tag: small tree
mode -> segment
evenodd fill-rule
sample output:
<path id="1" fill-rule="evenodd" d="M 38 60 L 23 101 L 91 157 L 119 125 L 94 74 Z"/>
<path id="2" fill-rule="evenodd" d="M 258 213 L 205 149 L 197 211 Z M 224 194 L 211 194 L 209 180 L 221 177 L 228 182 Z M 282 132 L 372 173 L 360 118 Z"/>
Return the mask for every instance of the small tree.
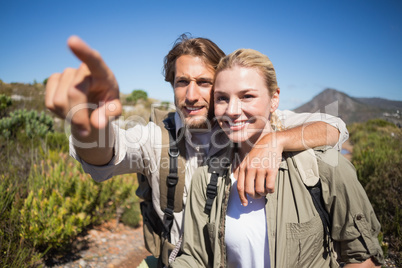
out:
<path id="1" fill-rule="evenodd" d="M 0 94 L 0 118 L 3 118 L 7 113 L 7 108 L 11 106 L 12 104 L 12 99 L 10 97 L 3 94 Z"/>
<path id="2" fill-rule="evenodd" d="M 127 102 L 134 102 L 135 105 L 139 99 L 142 99 L 146 101 L 148 98 L 147 94 L 144 90 L 136 89 L 138 90 L 133 90 L 130 96 L 126 98 Z"/>

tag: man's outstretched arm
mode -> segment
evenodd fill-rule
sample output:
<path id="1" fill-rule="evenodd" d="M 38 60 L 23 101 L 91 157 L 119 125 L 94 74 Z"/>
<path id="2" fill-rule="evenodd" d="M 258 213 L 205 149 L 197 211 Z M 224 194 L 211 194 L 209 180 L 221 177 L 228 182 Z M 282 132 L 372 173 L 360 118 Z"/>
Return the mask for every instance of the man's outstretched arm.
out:
<path id="1" fill-rule="evenodd" d="M 248 203 L 246 194 L 252 197 L 265 196 L 266 194 L 274 191 L 275 182 L 282 156 L 282 151 L 299 151 L 325 145 L 335 146 L 338 142 L 340 133 L 338 129 L 324 122 L 312 122 L 282 131 L 270 133 L 262 137 L 235 171 L 238 183 L 238 190 L 241 201 L 243 205 L 247 205 Z"/>
<path id="2" fill-rule="evenodd" d="M 74 146 L 77 154 L 86 162 L 95 165 L 103 165 L 108 163 L 113 157 L 113 147 L 114 135 L 109 124 L 112 120 L 121 114 L 122 106 L 119 97 L 119 89 L 118 84 L 112 72 L 107 66 L 98 52 L 92 49 L 79 38 L 75 36 L 68 38 L 68 46 L 76 56 L 82 63 L 78 69 L 69 68 L 65 69 L 63 73 L 56 73 L 50 76 L 46 88 L 46 107 L 60 117 L 67 120 L 71 123 L 71 130 Z"/>

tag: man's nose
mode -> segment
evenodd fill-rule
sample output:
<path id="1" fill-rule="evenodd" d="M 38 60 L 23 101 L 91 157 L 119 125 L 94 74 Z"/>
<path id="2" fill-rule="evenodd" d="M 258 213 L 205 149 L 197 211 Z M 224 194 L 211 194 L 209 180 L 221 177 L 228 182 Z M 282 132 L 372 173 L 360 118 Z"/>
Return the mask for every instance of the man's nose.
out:
<path id="1" fill-rule="evenodd" d="M 197 83 L 195 81 L 191 81 L 188 86 L 187 88 L 186 95 L 186 100 L 190 102 L 194 102 L 198 101 L 199 97 L 199 89 Z"/>

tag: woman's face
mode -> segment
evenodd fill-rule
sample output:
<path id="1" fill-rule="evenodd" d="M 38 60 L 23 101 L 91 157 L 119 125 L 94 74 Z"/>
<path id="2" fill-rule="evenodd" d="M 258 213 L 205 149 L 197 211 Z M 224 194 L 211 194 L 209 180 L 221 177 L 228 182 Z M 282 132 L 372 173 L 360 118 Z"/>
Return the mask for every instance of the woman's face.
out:
<path id="1" fill-rule="evenodd" d="M 270 132 L 271 128 L 269 120 L 269 114 L 276 110 L 279 100 L 279 88 L 271 97 L 264 79 L 256 68 L 248 68 L 236 66 L 219 72 L 215 80 L 214 89 L 214 103 L 215 115 L 221 127 L 229 138 L 236 143 L 241 143 L 248 142 L 251 147 L 260 137 L 263 132 Z"/>

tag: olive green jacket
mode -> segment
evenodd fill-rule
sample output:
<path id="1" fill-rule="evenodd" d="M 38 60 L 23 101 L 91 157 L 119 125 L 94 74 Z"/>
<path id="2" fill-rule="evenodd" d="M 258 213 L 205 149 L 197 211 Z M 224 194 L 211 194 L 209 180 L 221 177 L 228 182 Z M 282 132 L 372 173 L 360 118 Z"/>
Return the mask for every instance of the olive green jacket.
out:
<path id="1" fill-rule="evenodd" d="M 311 150 L 285 156 L 281 163 L 275 185 L 275 192 L 266 196 L 266 213 L 271 267 L 339 267 L 338 261 L 348 263 L 361 263 L 371 257 L 377 265 L 383 263 L 383 254 L 377 238 L 380 229 L 380 225 L 364 190 L 358 181 L 353 165 L 334 149 L 324 150 Z M 208 166 L 198 168 L 193 178 L 191 189 L 185 212 L 185 220 L 182 253 L 171 265 L 171 267 L 226 267 L 225 234 L 225 218 L 231 184 L 229 175 L 218 179 L 218 191 L 209 216 L 204 211 L 205 203 L 207 198 L 206 191 L 210 178 Z M 326 209 L 330 215 L 332 227 L 330 231 L 331 238 L 324 238 L 323 225 L 306 186 L 318 182 L 318 175 L 321 180 L 323 197 Z M 325 247 L 325 240 L 330 240 L 329 247 Z M 298 169 L 302 164 L 303 170 Z"/>

